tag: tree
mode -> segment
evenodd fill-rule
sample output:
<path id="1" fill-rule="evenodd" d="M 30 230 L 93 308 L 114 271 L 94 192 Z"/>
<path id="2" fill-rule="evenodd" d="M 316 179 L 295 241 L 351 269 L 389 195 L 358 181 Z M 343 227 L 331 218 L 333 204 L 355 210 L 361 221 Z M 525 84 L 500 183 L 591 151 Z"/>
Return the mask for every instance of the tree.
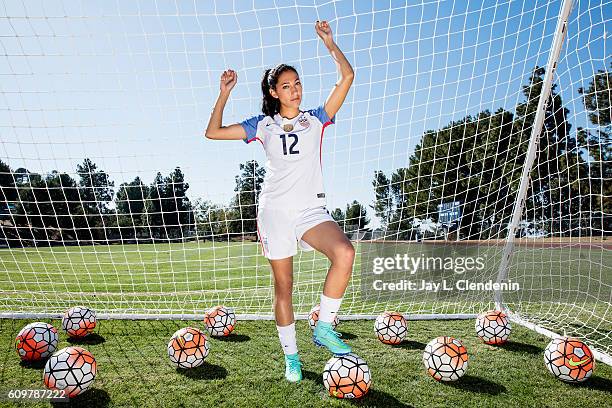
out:
<path id="1" fill-rule="evenodd" d="M 556 85 L 553 85 L 547 101 L 543 126 L 540 134 L 536 159 L 530 175 L 531 183 L 525 205 L 526 219 L 537 223 L 552 234 L 568 235 L 575 228 L 580 212 L 589 205 L 581 193 L 585 186 L 579 182 L 587 170 L 578 150 L 576 137 L 570 132 L 571 126 L 567 119 L 569 112 L 564 106 L 560 95 L 555 92 Z M 527 100 L 516 107 L 517 119 L 515 123 L 515 129 L 522 139 L 531 133 L 543 84 L 544 68 L 536 67 L 531 75 L 529 84 L 522 88 Z"/>
<path id="2" fill-rule="evenodd" d="M 257 229 L 256 225 L 257 207 L 258 200 L 265 174 L 265 168 L 261 167 L 256 160 L 251 160 L 239 165 L 241 173 L 235 177 L 236 186 L 233 190 L 237 193 L 232 200 L 230 207 L 234 210 L 223 215 L 233 220 L 230 224 L 230 232 L 242 235 L 251 233 L 255 234 Z"/>
<path id="3" fill-rule="evenodd" d="M 506 178 L 513 173 L 498 163 L 505 160 L 506 152 L 511 146 L 512 123 L 513 113 L 500 109 L 493 114 L 485 110 L 475 117 L 469 116 L 451 123 L 438 131 L 428 130 L 423 136 L 409 160 L 409 167 L 397 169 L 391 176 L 391 189 L 396 206 L 389 222 L 389 230 L 394 232 L 396 239 L 410 239 L 411 224 L 413 217 L 426 218 L 437 217 L 438 205 L 446 202 L 457 201 L 462 202 L 462 215 L 460 228 L 466 236 L 479 235 L 484 228 L 480 221 L 486 216 L 495 214 L 501 218 L 504 211 L 508 212 L 504 202 L 510 184 Z"/>
<path id="4" fill-rule="evenodd" d="M 164 179 L 166 187 L 166 195 L 164 200 L 163 213 L 163 220 L 166 227 L 171 229 L 171 235 L 174 237 L 183 237 L 193 221 L 192 207 L 190 201 L 186 195 L 189 185 L 185 180 L 184 175 L 179 167 L 176 167 L 170 175 Z"/>
<path id="5" fill-rule="evenodd" d="M 578 128 L 578 143 L 588 156 L 588 185 L 590 194 L 588 196 L 590 213 L 586 214 L 589 225 L 597 235 L 609 234 L 612 229 L 612 199 L 612 184 L 610 180 L 612 176 L 612 169 L 610 165 L 612 158 L 612 73 L 601 70 L 598 70 L 590 80 L 586 89 L 580 87 L 578 91 L 583 97 L 583 103 L 588 113 L 589 120 L 597 127 L 593 129 Z"/>
<path id="6" fill-rule="evenodd" d="M 13 217 L 15 224 L 17 235 L 23 244 L 46 245 L 52 245 L 57 242 L 65 245 L 70 244 L 87 230 L 77 184 L 68 174 L 59 172 L 55 170 L 45 176 L 30 172 L 24 169 L 17 170 L 26 177 L 15 177 L 15 186 L 20 190 Z"/>
<path id="7" fill-rule="evenodd" d="M 79 177 L 78 185 L 80 186 L 79 191 L 83 208 L 86 214 L 104 214 L 109 212 L 108 204 L 112 201 L 114 193 L 113 189 L 114 183 L 109 177 L 107 173 L 102 170 L 97 170 L 97 165 L 88 158 L 86 158 L 81 165 L 77 165 L 77 173 Z"/>
<path id="8" fill-rule="evenodd" d="M 54 241 L 61 240 L 64 245 L 68 241 L 72 241 L 77 237 L 78 231 L 77 227 L 83 227 L 83 225 L 76 224 L 73 215 L 78 214 L 83 214 L 83 209 L 79 201 L 79 193 L 77 183 L 69 174 L 63 173 L 53 170 L 52 173 L 47 175 L 45 182 L 44 198 L 46 202 L 38 204 L 38 208 L 42 214 L 45 226 L 57 229 L 56 233 L 49 234 Z"/>
<path id="9" fill-rule="evenodd" d="M 337 222 L 340 228 L 344 231 L 345 231 L 345 223 L 346 217 L 344 213 L 340 208 L 335 208 L 331 213 L 332 218 Z"/>
<path id="10" fill-rule="evenodd" d="M 346 232 L 355 232 L 359 230 L 364 229 L 370 221 L 367 217 L 367 211 L 365 207 L 357 201 L 355 200 L 346 206 L 345 217 L 345 222 L 347 227 L 352 225 L 351 231 Z"/>
<path id="11" fill-rule="evenodd" d="M 215 204 L 208 200 L 198 200 L 195 205 L 196 222 L 197 234 L 200 239 L 208 239 L 219 242 L 229 240 L 230 234 L 230 225 L 233 220 L 228 216 L 232 213 L 227 208 L 219 204 Z"/>
<path id="12" fill-rule="evenodd" d="M 85 240 L 100 241 L 108 239 L 106 228 L 108 221 L 115 217 L 107 217 L 114 212 L 108 207 L 114 196 L 114 182 L 110 180 L 108 174 L 102 170 L 97 170 L 97 165 L 88 158 L 86 158 L 83 163 L 77 166 L 78 182 L 80 201 L 81 206 L 84 212 L 84 219 L 86 224 L 86 228 L 77 230 L 80 240 Z"/>
<path id="13" fill-rule="evenodd" d="M 374 188 L 375 196 L 375 201 L 373 207 L 371 204 L 370 208 L 374 209 L 375 213 L 381 220 L 382 227 L 386 229 L 389 224 L 393 207 L 393 197 L 391 194 L 391 183 L 385 174 L 381 171 L 374 171 L 374 178 L 372 184 Z"/>
<path id="14" fill-rule="evenodd" d="M 0 242 L 4 246 L 14 244 L 17 232 L 15 228 L 14 218 L 11 214 L 15 211 L 15 206 L 18 195 L 15 181 L 12 170 L 8 164 L 0 160 Z M 6 225 L 4 221 L 8 221 Z"/>
<path id="15" fill-rule="evenodd" d="M 116 196 L 115 203 L 118 219 L 119 232 L 122 239 L 131 239 L 135 238 L 144 232 L 142 215 L 145 211 L 145 202 L 148 191 L 146 186 L 138 176 L 132 182 L 126 183 L 122 183 L 119 187 Z"/>
<path id="16" fill-rule="evenodd" d="M 13 172 L 9 165 L 0 160 L 0 204 L 5 206 L 9 203 L 13 203 L 17 200 L 18 196 L 18 190 L 17 190 L 15 177 Z"/>
<path id="17" fill-rule="evenodd" d="M 608 127 L 611 125 L 612 117 L 612 72 L 602 70 L 598 70 L 596 74 L 591 79 L 586 89 L 579 87 L 578 91 L 583 97 L 583 103 L 588 112 L 589 119 L 593 124 L 604 127 Z M 610 67 L 612 71 L 612 61 Z"/>
<path id="18" fill-rule="evenodd" d="M 162 216 L 162 197 L 164 197 L 165 189 L 163 175 L 158 171 L 152 183 L 148 186 L 146 198 L 145 200 L 144 211 L 141 216 L 142 224 L 148 227 L 151 238 L 165 238 L 167 234 L 165 234 Z"/>
<path id="19" fill-rule="evenodd" d="M 153 238 L 170 239 L 182 238 L 185 234 L 185 230 L 192 224 L 194 219 L 192 206 L 186 195 L 189 185 L 184 179 L 184 175 L 179 167 L 176 167 L 169 176 L 165 177 L 159 172 L 156 175 L 152 184 L 149 186 L 144 205 L 144 211 L 141 217 L 143 224 L 150 229 Z"/>
<path id="20" fill-rule="evenodd" d="M 458 233 L 465 238 L 478 239 L 504 236 L 514 205 L 543 82 L 544 69 L 536 66 L 523 90 L 525 101 L 518 104 L 514 113 L 500 108 L 493 113 L 487 110 L 452 122 L 440 130 L 429 130 L 425 132 L 410 158 L 408 167 L 397 169 L 391 176 L 391 194 L 395 205 L 387 228 L 399 239 L 409 239 L 412 218 L 437 218 L 439 204 L 454 201 L 461 202 L 462 214 Z M 568 113 L 554 87 L 547 101 L 544 125 L 539 138 L 537 158 L 531 173 L 531 182 L 526 205 L 527 216 L 532 220 L 549 222 L 549 231 L 568 233 L 573 228 L 568 224 L 572 216 L 589 204 L 581 197 L 579 179 L 586 170 L 585 163 L 578 153 L 576 138 L 570 134 L 571 126 L 567 119 Z"/>

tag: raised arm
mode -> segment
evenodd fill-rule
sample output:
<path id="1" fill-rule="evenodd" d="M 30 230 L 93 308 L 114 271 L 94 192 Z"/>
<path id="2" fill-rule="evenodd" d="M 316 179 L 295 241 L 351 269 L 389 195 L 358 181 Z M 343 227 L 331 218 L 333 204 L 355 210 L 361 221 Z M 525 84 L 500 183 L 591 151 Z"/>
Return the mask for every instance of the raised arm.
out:
<path id="1" fill-rule="evenodd" d="M 342 52 L 333 40 L 331 29 L 327 21 L 317 21 L 315 25 L 315 30 L 329 51 L 338 68 L 338 72 L 340 77 L 327 99 L 324 107 L 329 117 L 333 118 L 342 105 L 353 81 L 354 77 L 354 72 L 352 67 Z"/>
<path id="2" fill-rule="evenodd" d="M 243 127 L 239 124 L 234 124 L 227 126 L 222 126 L 222 117 L 224 108 L 232 90 L 237 81 L 237 75 L 235 71 L 231 70 L 227 70 L 222 73 L 220 81 L 220 92 L 211 115 L 205 134 L 208 139 L 221 140 L 234 140 L 246 138 L 246 133 Z"/>

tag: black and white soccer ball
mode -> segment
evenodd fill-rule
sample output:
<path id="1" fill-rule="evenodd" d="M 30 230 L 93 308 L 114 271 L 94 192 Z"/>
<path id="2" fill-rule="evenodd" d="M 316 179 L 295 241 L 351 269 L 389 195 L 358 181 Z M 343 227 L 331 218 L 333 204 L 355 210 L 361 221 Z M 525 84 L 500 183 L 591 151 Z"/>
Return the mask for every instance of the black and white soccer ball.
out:
<path id="1" fill-rule="evenodd" d="M 211 336 L 216 337 L 224 337 L 229 335 L 234 330 L 236 323 L 236 317 L 233 310 L 224 306 L 219 305 L 209 309 L 205 312 L 204 321 L 207 329 Z"/>
<path id="2" fill-rule="evenodd" d="M 97 367 L 96 360 L 90 352 L 80 347 L 66 347 L 54 353 L 49 359 L 44 367 L 43 380 L 46 387 L 52 390 L 64 391 L 66 396 L 73 397 L 82 393 L 88 389 L 94 381 L 97 373 Z"/>
<path id="3" fill-rule="evenodd" d="M 484 343 L 493 345 L 496 344 L 502 344 L 506 342 L 511 332 L 511 325 L 506 315 L 500 311 L 494 310 L 479 314 L 475 323 L 475 329 L 478 336 Z"/>
<path id="4" fill-rule="evenodd" d="M 197 328 L 187 327 L 179 330 L 174 333 L 167 346 L 167 350 L 170 360 L 175 367 L 186 369 L 198 367 L 203 364 L 205 359 L 209 353 L 210 347 L 206 337 L 205 333 Z"/>
<path id="5" fill-rule="evenodd" d="M 68 335 L 69 337 L 76 338 L 82 338 L 92 333 L 97 323 L 95 311 L 84 306 L 75 306 L 66 311 L 62 319 L 62 327 Z"/>
<path id="6" fill-rule="evenodd" d="M 407 323 L 405 318 L 399 313 L 395 312 L 385 311 L 376 318 L 374 325 L 374 331 L 380 341 L 386 344 L 399 344 L 403 341 L 407 334 Z"/>
<path id="7" fill-rule="evenodd" d="M 36 361 L 47 358 L 56 350 L 58 342 L 58 331 L 50 324 L 42 322 L 34 322 L 23 327 L 16 337 L 15 342 L 15 347 L 20 358 L 25 361 Z"/>
<path id="8" fill-rule="evenodd" d="M 457 380 L 465 374 L 468 364 L 468 356 L 467 351 L 460 340 L 450 337 L 442 336 L 432 340 L 426 345 L 423 357 L 423 361 L 428 373 L 435 379 L 439 381 L 453 381 Z"/>
<path id="9" fill-rule="evenodd" d="M 339 398 L 344 398 L 355 399 L 363 397 L 369 390 L 371 386 L 371 374 L 367 363 L 355 354 L 351 353 L 345 355 L 335 356 L 328 360 L 323 371 L 323 382 L 330 395 Z"/>

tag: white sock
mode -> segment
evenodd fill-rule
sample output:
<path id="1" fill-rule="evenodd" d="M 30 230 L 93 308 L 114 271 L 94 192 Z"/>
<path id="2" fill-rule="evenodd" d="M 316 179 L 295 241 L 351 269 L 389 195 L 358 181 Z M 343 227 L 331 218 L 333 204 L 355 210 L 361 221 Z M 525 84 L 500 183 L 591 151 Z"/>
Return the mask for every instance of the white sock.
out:
<path id="1" fill-rule="evenodd" d="M 280 341 L 283 351 L 285 355 L 289 355 L 294 354 L 298 352 L 296 339 L 296 335 L 295 322 L 287 326 L 276 326 L 278 331 Z"/>
<path id="2" fill-rule="evenodd" d="M 330 298 L 322 294 L 321 297 L 319 317 L 319 321 L 327 322 L 328 323 L 332 323 L 336 317 L 341 305 L 342 298 L 336 299 Z"/>

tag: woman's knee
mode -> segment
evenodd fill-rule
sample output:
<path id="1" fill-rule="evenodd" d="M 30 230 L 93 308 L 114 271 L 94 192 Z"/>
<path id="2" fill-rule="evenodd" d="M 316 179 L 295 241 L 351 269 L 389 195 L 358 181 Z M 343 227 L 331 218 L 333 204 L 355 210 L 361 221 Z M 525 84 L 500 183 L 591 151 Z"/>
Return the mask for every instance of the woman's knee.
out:
<path id="1" fill-rule="evenodd" d="M 345 243 L 336 247 L 332 256 L 331 262 L 334 263 L 347 266 L 352 266 L 354 261 L 355 255 L 355 250 L 351 242 L 349 241 Z"/>
<path id="2" fill-rule="evenodd" d="M 283 279 L 275 279 L 274 284 L 275 296 L 278 298 L 291 298 L 292 294 L 293 284 L 293 278 L 285 278 Z"/>
<path id="3" fill-rule="evenodd" d="M 275 294 L 273 298 L 273 305 L 274 309 L 277 309 L 277 307 L 291 307 L 293 303 L 292 300 L 292 295 L 290 294 L 285 293 L 281 292 L 275 292 Z"/>
<path id="4" fill-rule="evenodd" d="M 292 262 L 287 263 L 284 259 L 282 262 L 271 261 L 275 293 L 278 296 L 291 296 L 292 292 L 293 283 L 293 279 Z"/>

